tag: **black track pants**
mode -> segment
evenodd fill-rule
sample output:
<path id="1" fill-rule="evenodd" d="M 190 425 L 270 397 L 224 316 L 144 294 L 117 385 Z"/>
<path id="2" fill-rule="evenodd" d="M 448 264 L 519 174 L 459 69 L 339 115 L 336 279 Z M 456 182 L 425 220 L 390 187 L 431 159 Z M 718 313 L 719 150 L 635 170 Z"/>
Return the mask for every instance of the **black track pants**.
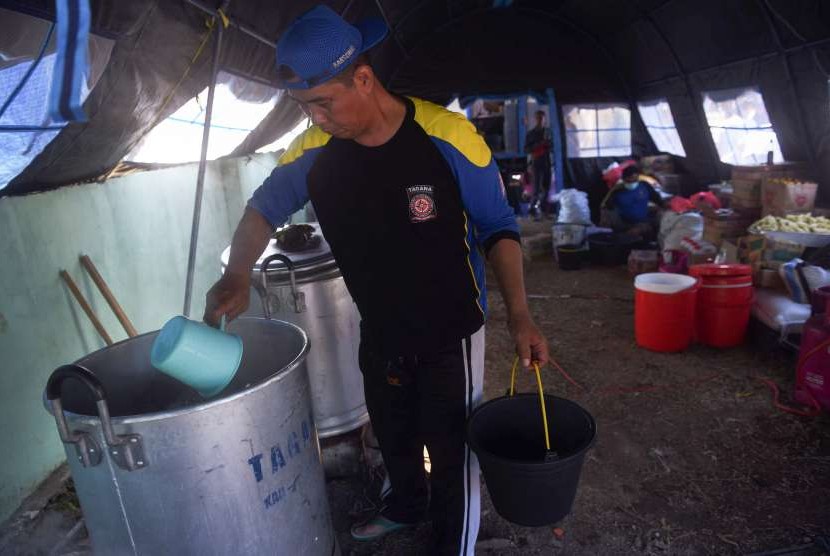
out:
<path id="1" fill-rule="evenodd" d="M 365 335 L 360 347 L 360 366 L 364 376 L 365 397 L 373 428 L 378 439 L 391 486 L 385 497 L 384 516 L 396 522 L 412 523 L 422 520 L 428 512 L 433 522 L 435 553 L 443 555 L 472 555 L 479 527 L 480 507 L 478 461 L 465 442 L 465 424 L 472 410 L 481 400 L 483 387 L 484 327 L 479 331 L 433 354 L 394 358 L 382 357 Z M 424 469 L 423 446 L 428 450 L 431 466 L 429 489 Z"/>

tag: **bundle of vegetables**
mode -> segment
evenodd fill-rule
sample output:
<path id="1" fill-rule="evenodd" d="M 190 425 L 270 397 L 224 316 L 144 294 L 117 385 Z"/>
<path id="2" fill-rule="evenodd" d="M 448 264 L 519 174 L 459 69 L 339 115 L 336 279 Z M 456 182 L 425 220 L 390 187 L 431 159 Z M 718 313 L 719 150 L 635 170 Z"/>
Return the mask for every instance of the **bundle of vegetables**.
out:
<path id="1" fill-rule="evenodd" d="M 822 216 L 814 216 L 807 214 L 798 214 L 780 217 L 771 215 L 766 216 L 750 226 L 750 231 L 757 232 L 786 232 L 807 233 L 830 234 L 830 219 Z"/>

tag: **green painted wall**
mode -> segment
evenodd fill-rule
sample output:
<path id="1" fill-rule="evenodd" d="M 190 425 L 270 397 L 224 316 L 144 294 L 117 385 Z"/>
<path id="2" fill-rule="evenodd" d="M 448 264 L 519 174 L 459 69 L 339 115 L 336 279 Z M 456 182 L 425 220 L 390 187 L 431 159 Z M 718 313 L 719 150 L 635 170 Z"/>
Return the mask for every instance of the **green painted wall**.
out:
<path id="1" fill-rule="evenodd" d="M 125 332 L 78 261 L 79 254 L 89 255 L 140 333 L 158 329 L 167 319 L 182 312 L 197 167 L 193 164 L 113 179 L 104 184 L 87 184 L 29 196 L 0 199 L 0 437 L 3 443 L 3 460 L 0 466 L 0 522 L 7 518 L 43 478 L 65 459 L 52 417 L 44 410 L 41 402 L 42 390 L 51 371 L 105 345 L 60 278 L 59 269 L 67 269 L 115 341 L 127 338 Z M 220 275 L 219 254 L 228 244 L 249 195 L 272 170 L 276 159 L 272 153 L 208 163 L 191 316 L 201 318 L 206 291 Z"/>

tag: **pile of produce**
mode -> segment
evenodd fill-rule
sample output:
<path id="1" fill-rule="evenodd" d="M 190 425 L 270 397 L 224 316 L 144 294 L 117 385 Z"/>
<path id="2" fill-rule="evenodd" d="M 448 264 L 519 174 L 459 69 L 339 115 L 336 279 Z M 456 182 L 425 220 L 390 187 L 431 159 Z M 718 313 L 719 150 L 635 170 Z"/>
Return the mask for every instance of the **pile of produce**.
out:
<path id="1" fill-rule="evenodd" d="M 756 232 L 786 232 L 807 233 L 830 234 L 830 219 L 822 216 L 814 216 L 807 214 L 800 214 L 781 217 L 769 215 L 754 223 L 749 229 Z"/>

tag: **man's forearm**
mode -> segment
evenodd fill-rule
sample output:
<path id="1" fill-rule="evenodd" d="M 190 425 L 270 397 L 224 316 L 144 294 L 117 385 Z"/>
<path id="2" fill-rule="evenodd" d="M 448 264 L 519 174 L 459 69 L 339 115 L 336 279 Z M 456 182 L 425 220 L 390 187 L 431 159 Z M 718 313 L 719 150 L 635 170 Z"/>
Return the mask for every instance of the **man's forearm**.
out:
<path id="1" fill-rule="evenodd" d="M 225 274 L 243 277 L 250 277 L 251 270 L 267 245 L 272 232 L 271 224 L 257 211 L 247 207 L 233 236 L 229 261 Z"/>
<path id="2" fill-rule="evenodd" d="M 514 240 L 505 238 L 500 240 L 491 248 L 488 258 L 496 276 L 502 296 L 507 307 L 508 318 L 513 318 L 529 315 L 523 276 L 523 258 L 520 244 Z"/>

